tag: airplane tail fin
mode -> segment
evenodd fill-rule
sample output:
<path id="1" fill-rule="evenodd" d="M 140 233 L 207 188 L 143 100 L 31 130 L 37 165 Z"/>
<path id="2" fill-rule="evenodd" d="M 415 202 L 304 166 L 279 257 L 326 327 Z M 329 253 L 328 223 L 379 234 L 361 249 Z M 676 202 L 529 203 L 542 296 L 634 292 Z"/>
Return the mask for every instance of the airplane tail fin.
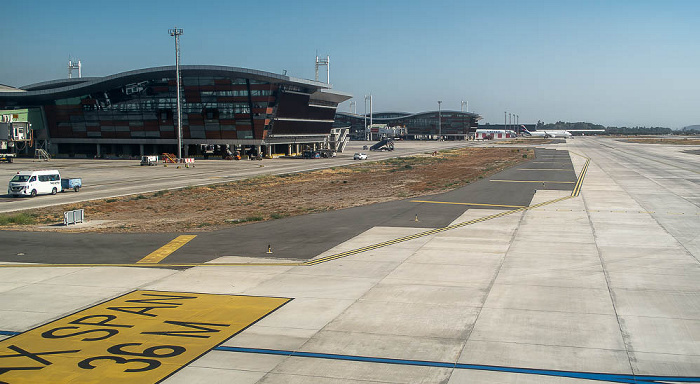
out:
<path id="1" fill-rule="evenodd" d="M 522 131 L 525 134 L 529 136 L 531 135 L 530 131 L 523 125 L 521 125 Z"/>

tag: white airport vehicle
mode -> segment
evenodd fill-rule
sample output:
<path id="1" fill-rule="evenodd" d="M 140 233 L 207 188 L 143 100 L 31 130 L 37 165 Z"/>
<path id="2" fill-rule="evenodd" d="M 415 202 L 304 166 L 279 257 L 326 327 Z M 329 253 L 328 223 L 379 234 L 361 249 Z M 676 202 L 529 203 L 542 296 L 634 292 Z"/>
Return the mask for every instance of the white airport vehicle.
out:
<path id="1" fill-rule="evenodd" d="M 368 158 L 367 154 L 361 153 L 355 153 L 354 156 L 354 160 L 366 160 Z"/>
<path id="2" fill-rule="evenodd" d="M 10 181 L 8 187 L 8 194 L 15 196 L 29 196 L 34 197 L 39 194 L 55 194 L 62 191 L 61 180 L 60 174 L 58 170 L 39 170 L 35 171 L 19 171 Z"/>
<path id="3" fill-rule="evenodd" d="M 157 165 L 159 161 L 159 157 L 156 155 L 145 155 L 147 156 L 142 156 L 140 164 L 142 166 L 153 166 Z"/>

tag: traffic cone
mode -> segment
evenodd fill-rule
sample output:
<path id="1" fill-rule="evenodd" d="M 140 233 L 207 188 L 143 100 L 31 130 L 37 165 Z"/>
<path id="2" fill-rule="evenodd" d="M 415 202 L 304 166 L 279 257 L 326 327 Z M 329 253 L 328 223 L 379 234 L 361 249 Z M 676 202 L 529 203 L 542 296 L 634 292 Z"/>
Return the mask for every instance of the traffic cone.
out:
<path id="1" fill-rule="evenodd" d="M 415 218 L 415 222 L 416 222 L 420 221 L 418 220 L 418 216 L 416 213 Z"/>

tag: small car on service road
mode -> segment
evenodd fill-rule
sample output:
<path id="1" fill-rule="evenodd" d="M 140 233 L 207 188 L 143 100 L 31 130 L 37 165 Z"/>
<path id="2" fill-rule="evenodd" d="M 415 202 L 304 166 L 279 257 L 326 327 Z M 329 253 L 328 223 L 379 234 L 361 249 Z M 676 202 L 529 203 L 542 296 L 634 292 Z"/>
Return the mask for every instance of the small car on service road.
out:
<path id="1" fill-rule="evenodd" d="M 355 153 L 354 156 L 354 160 L 366 160 L 368 158 L 367 154 L 361 153 Z"/>

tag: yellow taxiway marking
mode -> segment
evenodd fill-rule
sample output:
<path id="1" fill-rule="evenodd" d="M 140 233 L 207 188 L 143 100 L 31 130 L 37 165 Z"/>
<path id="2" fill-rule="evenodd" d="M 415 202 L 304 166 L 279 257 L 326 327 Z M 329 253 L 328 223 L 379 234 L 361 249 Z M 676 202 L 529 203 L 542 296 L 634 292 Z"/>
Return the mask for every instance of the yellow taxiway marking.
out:
<path id="1" fill-rule="evenodd" d="M 137 262 L 137 264 L 150 263 L 158 263 L 177 250 L 196 237 L 196 235 L 181 235 L 155 251 L 151 253 L 142 259 Z"/>
<path id="2" fill-rule="evenodd" d="M 26 268 L 49 267 L 145 267 L 166 268 L 236 266 L 311 266 L 346 257 L 376 249 L 440 233 L 454 229 L 502 217 L 519 212 L 535 209 L 569 199 L 575 197 L 572 195 L 571 195 L 537 204 L 513 209 L 460 223 L 454 224 L 449 226 L 429 230 L 415 234 L 397 238 L 328 256 L 303 262 L 269 263 L 192 263 L 170 264 L 147 263 L 137 264 L 0 264 L 0 268 Z"/>
<path id="3" fill-rule="evenodd" d="M 411 202 L 420 203 L 444 204 L 464 205 L 481 206 L 497 207 L 514 208 L 523 208 L 526 206 L 512 205 L 487 204 L 481 203 L 469 203 L 451 202 L 429 201 L 416 200 L 412 200 Z"/>
<path id="4" fill-rule="evenodd" d="M 587 172 L 590 162 L 590 158 L 584 157 L 587 159 L 578 177 L 578 178 L 571 195 L 572 197 L 576 197 L 580 194 L 583 183 L 583 181 Z M 577 155 L 579 154 L 574 153 Z"/>
<path id="5" fill-rule="evenodd" d="M 43 267 L 100 267 L 121 266 L 166 268 L 208 266 L 311 266 L 373 250 L 427 236 L 485 221 L 528 210 L 532 210 L 579 196 L 588 167 L 590 163 L 590 158 L 574 153 L 577 155 L 587 159 L 582 170 L 579 175 L 571 195 L 524 207 L 518 208 L 444 227 L 434 229 L 407 236 L 401 237 L 386 241 L 351 250 L 304 262 L 292 263 L 196 263 L 170 264 L 146 263 L 136 264 L 0 264 L 0 268 Z M 491 181 L 520 182 L 557 183 L 549 181 L 524 181 L 492 180 Z M 575 183 L 573 182 L 558 182 L 562 183 Z"/>
<path id="6" fill-rule="evenodd" d="M 71 267 L 75 268 L 96 267 L 129 267 L 152 268 L 183 268 L 202 267 L 241 266 L 302 266 L 306 264 L 303 262 L 284 262 L 282 263 L 175 263 L 171 264 L 167 263 L 121 263 L 91 264 L 87 263 L 75 264 L 0 264 L 0 268 L 29 268 L 52 267 Z"/>
<path id="7" fill-rule="evenodd" d="M 568 184 L 574 184 L 577 182 L 569 181 L 540 181 L 520 180 L 491 180 L 489 181 L 496 182 L 501 182 L 522 183 L 549 183 Z"/>
<path id="8" fill-rule="evenodd" d="M 536 164 L 549 164 L 556 163 L 558 162 L 550 161 L 534 161 L 531 163 Z"/>
<path id="9" fill-rule="evenodd" d="M 572 198 L 571 195 L 530 206 L 506 211 L 491 215 L 444 227 L 434 229 L 407 236 L 402 237 L 379 243 L 320 258 L 311 260 L 305 263 L 305 265 L 315 265 L 342 258 L 399 243 L 451 230 L 505 216 L 515 213 L 537 208 Z"/>
<path id="10" fill-rule="evenodd" d="M 223 342 L 290 301 L 288 298 L 242 296 L 173 292 L 149 291 L 133 292 L 51 322 L 0 342 L 0 370 L 3 382 L 20 383 L 121 383 L 135 384 L 159 382 Z"/>

